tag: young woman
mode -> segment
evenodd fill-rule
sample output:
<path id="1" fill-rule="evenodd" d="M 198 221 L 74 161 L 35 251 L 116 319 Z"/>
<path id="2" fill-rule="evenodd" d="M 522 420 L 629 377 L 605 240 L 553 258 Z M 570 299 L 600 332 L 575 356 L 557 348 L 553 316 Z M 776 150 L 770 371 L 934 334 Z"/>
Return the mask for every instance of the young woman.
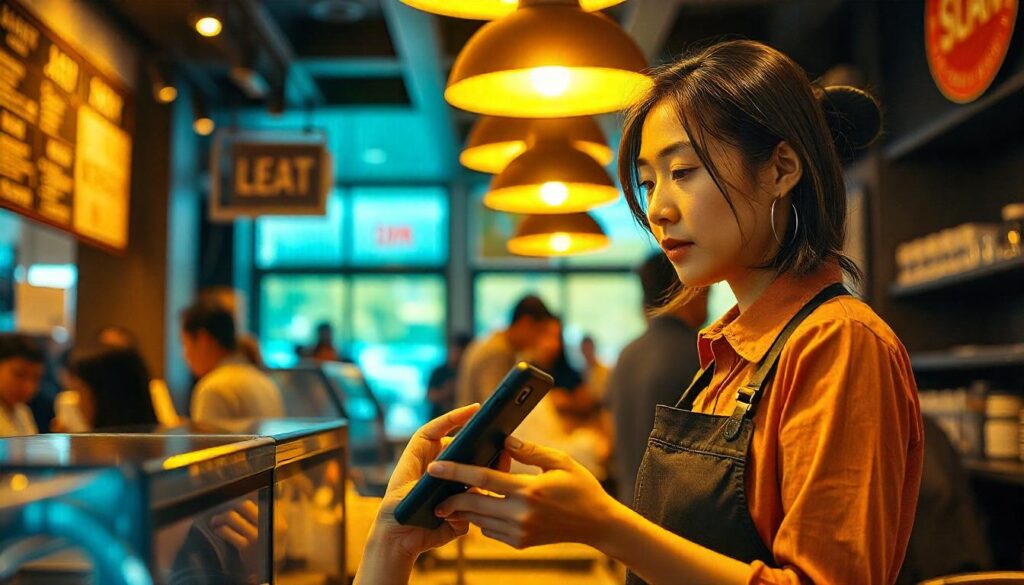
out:
<path id="1" fill-rule="evenodd" d="M 516 547 L 576 541 L 595 547 L 630 567 L 629 583 L 749 584 L 756 583 L 882 584 L 895 582 L 910 534 L 922 466 L 921 421 L 908 355 L 893 332 L 870 308 L 840 287 L 844 274 L 856 281 L 857 269 L 842 253 L 846 207 L 841 166 L 825 111 L 839 101 L 809 83 L 804 72 L 787 56 L 757 42 L 735 41 L 717 44 L 654 72 L 652 90 L 628 112 L 620 155 L 620 178 L 633 211 L 659 241 L 687 290 L 727 281 L 739 303 L 697 339 L 702 371 L 675 407 L 659 406 L 637 485 L 633 510 L 619 504 L 581 466 L 560 452 L 509 438 L 506 451 L 514 459 L 544 469 L 535 477 L 433 461 L 444 433 L 472 415 L 473 408 L 459 410 L 426 426 L 410 446 L 371 535 L 362 577 L 365 583 L 404 583 L 413 556 L 464 531 L 467 521 L 480 526 L 485 534 Z M 477 487 L 503 497 L 472 491 L 449 499 L 435 511 L 448 522 L 432 533 L 395 525 L 390 511 L 424 466 L 431 475 Z"/>

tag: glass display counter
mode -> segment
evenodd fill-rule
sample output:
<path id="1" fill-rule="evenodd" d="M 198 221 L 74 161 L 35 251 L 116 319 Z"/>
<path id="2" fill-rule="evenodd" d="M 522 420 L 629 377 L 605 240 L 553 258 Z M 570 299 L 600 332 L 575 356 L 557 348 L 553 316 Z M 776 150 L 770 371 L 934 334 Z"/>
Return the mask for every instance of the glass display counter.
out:
<path id="1" fill-rule="evenodd" d="M 351 466 L 348 472 L 362 495 L 382 496 L 394 465 L 397 451 L 404 447 L 404 440 L 393 446 L 385 431 L 383 409 L 356 365 L 337 362 L 324 362 L 291 368 L 268 370 L 269 374 L 281 390 L 285 404 L 286 417 L 344 417 L 348 422 L 348 455 Z"/>
<path id="2" fill-rule="evenodd" d="M 336 419 L 267 419 L 214 424 L 206 423 L 192 423 L 168 429 L 157 429 L 156 433 L 174 435 L 202 435 L 213 436 L 229 434 L 264 437 L 273 440 L 275 448 L 272 544 L 274 584 L 340 585 L 346 581 L 345 552 L 345 486 L 347 475 L 347 422 Z"/>
<path id="3" fill-rule="evenodd" d="M 270 582 L 272 562 L 271 543 L 272 485 L 276 456 L 273 440 L 254 436 L 218 436 L 111 434 L 67 435 L 55 434 L 0 439 L 0 481 L 34 484 L 59 481 L 67 475 L 83 473 L 105 478 L 103 483 L 85 483 L 62 500 L 83 512 L 76 517 L 67 505 L 54 518 L 72 527 L 94 526 L 84 537 L 94 550 L 107 551 L 109 563 L 132 566 L 131 559 L 138 558 L 152 582 L 162 585 L 248 585 Z M 35 551 L 37 557 L 14 577 L 14 583 L 108 583 L 105 573 L 96 581 L 95 554 L 92 561 L 57 550 L 48 555 Z M 10 517 L 25 517 L 25 509 L 17 514 Z"/>

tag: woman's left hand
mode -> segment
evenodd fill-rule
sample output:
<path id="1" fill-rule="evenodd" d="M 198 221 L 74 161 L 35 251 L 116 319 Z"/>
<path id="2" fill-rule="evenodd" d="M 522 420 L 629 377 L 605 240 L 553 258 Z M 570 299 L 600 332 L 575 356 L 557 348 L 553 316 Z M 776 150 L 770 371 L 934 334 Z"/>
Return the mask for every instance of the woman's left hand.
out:
<path id="1" fill-rule="evenodd" d="M 501 497 L 470 492 L 453 496 L 438 506 L 436 513 L 450 521 L 468 521 L 479 526 L 484 535 L 518 548 L 562 542 L 576 542 L 595 546 L 601 541 L 603 526 L 618 502 L 605 492 L 595 477 L 581 465 L 563 452 L 509 437 L 505 445 L 507 453 L 516 461 L 542 468 L 539 475 L 513 474 L 486 468 L 445 462 L 434 462 L 428 466 L 428 473 L 436 477 L 454 481 L 496 494 Z"/>

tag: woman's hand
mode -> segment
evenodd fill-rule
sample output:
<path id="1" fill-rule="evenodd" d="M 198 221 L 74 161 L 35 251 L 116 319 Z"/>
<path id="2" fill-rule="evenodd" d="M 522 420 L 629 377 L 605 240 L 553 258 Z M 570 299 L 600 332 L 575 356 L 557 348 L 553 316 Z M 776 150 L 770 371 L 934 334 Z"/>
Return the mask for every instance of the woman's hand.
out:
<path id="1" fill-rule="evenodd" d="M 506 452 L 516 461 L 542 468 L 539 475 L 512 474 L 485 468 L 444 462 L 431 463 L 427 471 L 435 477 L 454 481 L 478 488 L 477 493 L 469 492 L 453 496 L 437 507 L 436 513 L 450 522 L 468 521 L 479 526 L 486 536 L 519 548 L 562 542 L 577 542 L 596 547 L 602 539 L 607 519 L 619 504 L 607 494 L 590 472 L 563 452 L 510 437 L 506 442 Z M 483 490 L 500 496 L 486 495 L 478 491 Z"/>
<path id="2" fill-rule="evenodd" d="M 426 467 L 438 456 L 450 440 L 446 436 L 450 431 L 467 423 L 480 407 L 478 403 L 450 412 L 426 424 L 415 433 L 400 458 L 392 475 L 369 536 L 357 576 L 356 582 L 379 584 L 406 583 L 413 563 L 418 555 L 427 550 L 441 546 L 468 532 L 468 522 L 452 519 L 433 530 L 399 524 L 394 516 L 394 511 L 400 501 L 412 488 L 425 471 Z"/>

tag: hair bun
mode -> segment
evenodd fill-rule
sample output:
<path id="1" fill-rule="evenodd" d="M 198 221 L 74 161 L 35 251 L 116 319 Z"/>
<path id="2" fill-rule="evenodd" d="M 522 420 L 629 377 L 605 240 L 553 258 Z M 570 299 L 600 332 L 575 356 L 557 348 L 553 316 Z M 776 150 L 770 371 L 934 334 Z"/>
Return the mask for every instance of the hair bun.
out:
<path id="1" fill-rule="evenodd" d="M 872 95 L 856 87 L 841 85 L 824 87 L 818 95 L 828 124 L 841 159 L 845 161 L 851 160 L 857 152 L 873 143 L 881 132 L 881 110 L 878 102 Z"/>

